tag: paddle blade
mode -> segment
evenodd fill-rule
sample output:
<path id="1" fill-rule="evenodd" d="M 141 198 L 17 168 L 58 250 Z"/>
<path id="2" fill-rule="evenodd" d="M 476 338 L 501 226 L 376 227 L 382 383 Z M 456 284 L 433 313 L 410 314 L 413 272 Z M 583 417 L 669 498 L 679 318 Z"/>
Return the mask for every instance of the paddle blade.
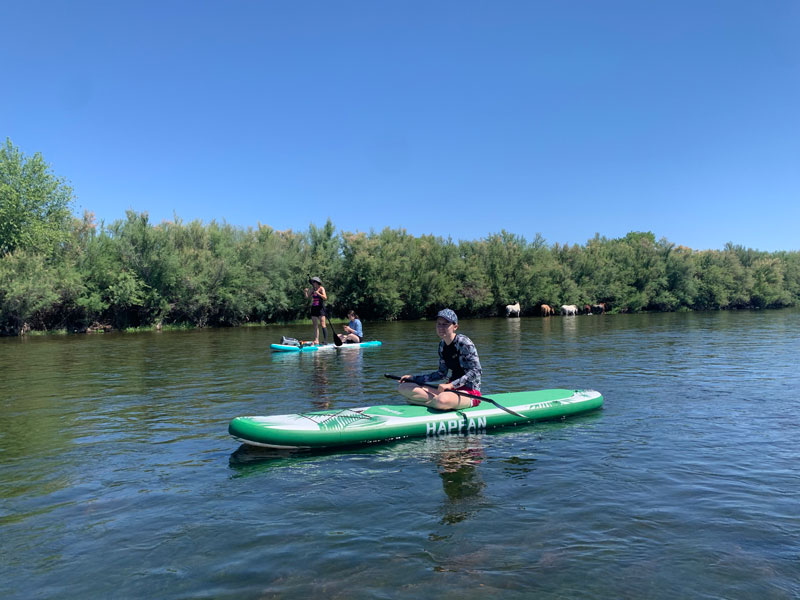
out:
<path id="1" fill-rule="evenodd" d="M 329 318 L 327 322 L 330 327 L 332 333 L 335 346 L 338 347 L 342 346 L 342 341 L 336 333 L 333 326 L 332 320 Z"/>

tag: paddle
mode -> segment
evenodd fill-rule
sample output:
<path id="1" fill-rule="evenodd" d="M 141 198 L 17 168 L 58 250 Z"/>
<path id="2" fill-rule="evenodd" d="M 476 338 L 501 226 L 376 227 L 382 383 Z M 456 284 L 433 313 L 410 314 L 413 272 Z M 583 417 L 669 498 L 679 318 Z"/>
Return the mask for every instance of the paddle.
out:
<path id="1" fill-rule="evenodd" d="M 455 390 L 448 390 L 465 397 L 474 398 L 492 403 L 497 407 L 510 414 L 525 419 L 529 418 L 502 405 L 490 398 L 484 396 L 480 396 L 466 392 L 459 391 L 454 389 Z M 434 389 L 438 389 L 437 385 L 426 383 L 421 383 L 413 381 L 416 385 L 420 385 Z M 384 377 L 396 380 L 400 381 L 401 377 L 389 374 L 384 374 Z"/>
<path id="2" fill-rule="evenodd" d="M 333 336 L 335 346 L 339 347 L 342 346 L 342 341 L 336 333 L 333 327 L 332 321 L 329 317 L 327 321 L 331 329 Z"/>

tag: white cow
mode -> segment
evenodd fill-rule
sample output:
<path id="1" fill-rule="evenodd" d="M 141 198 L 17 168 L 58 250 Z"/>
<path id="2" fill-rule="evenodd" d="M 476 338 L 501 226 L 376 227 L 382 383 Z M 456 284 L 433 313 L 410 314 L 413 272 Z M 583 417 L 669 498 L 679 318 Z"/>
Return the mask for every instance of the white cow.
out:
<path id="1" fill-rule="evenodd" d="M 519 317 L 521 312 L 521 308 L 519 302 L 514 303 L 516 304 L 506 306 L 506 317 Z"/>
<path id="2" fill-rule="evenodd" d="M 561 315 L 566 316 L 574 316 L 578 314 L 578 307 L 575 305 L 561 305 Z"/>

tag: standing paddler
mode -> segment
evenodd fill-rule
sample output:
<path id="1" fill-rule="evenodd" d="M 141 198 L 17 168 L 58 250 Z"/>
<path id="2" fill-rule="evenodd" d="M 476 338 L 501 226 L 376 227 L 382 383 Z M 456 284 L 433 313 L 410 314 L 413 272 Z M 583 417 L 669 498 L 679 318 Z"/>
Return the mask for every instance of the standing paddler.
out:
<path id="1" fill-rule="evenodd" d="M 306 297 L 311 299 L 311 316 L 314 327 L 314 344 L 319 346 L 319 328 L 321 324 L 324 344 L 327 342 L 326 319 L 325 302 L 327 298 L 325 290 L 319 277 L 310 277 L 309 281 L 313 287 L 313 292 L 308 288 L 303 289 Z"/>

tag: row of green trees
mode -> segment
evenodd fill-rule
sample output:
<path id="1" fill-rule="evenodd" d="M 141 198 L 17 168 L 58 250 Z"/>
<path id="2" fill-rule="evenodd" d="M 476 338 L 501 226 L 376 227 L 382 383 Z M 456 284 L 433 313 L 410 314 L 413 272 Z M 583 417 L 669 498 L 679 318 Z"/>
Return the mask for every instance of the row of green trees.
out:
<path id="1" fill-rule="evenodd" d="M 334 314 L 341 316 L 352 306 L 365 319 L 412 319 L 432 316 L 445 305 L 465 316 L 501 315 L 505 305 L 519 300 L 525 314 L 537 314 L 541 305 L 608 303 L 612 311 L 662 311 L 794 306 L 800 298 L 800 252 L 766 253 L 729 244 L 722 251 L 695 251 L 638 231 L 616 240 L 597 236 L 583 245 L 549 245 L 538 233 L 532 241 L 504 231 L 479 240 L 459 241 L 432 236 L 412 236 L 399 228 L 367 233 L 338 232 L 330 221 L 302 232 L 277 231 L 265 225 L 244 229 L 221 223 L 181 222 L 150 223 L 146 213 L 127 212 L 126 218 L 108 225 L 95 223 L 91 213 L 76 219 L 71 212 L 72 190 L 52 173 L 39 155 L 28 159 L 8 141 L 0 151 L 0 332 L 14 335 L 28 328 L 82 330 L 96 322 L 119 328 L 165 324 L 186 324 L 200 327 L 294 320 L 308 315 L 303 291 L 311 274 L 323 279 Z"/>

